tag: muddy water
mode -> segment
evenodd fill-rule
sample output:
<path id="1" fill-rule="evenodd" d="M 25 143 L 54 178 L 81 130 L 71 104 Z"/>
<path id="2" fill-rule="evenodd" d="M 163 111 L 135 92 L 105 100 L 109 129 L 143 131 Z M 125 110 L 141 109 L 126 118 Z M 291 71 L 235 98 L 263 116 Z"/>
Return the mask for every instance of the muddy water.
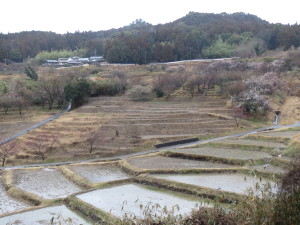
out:
<path id="1" fill-rule="evenodd" d="M 196 174 L 190 175 L 171 175 L 161 174 L 159 175 L 150 175 L 157 178 L 158 178 L 189 184 L 215 189 L 223 191 L 233 192 L 243 194 L 247 194 L 249 188 L 255 189 L 256 184 L 263 185 L 269 182 L 266 180 L 261 180 L 257 177 L 248 175 L 240 174 L 200 174 L 194 175 Z M 276 190 L 276 185 L 274 182 L 270 182 L 272 187 L 272 191 L 275 192 Z"/>
<path id="2" fill-rule="evenodd" d="M 130 216 L 134 215 L 138 217 L 143 217 L 143 212 L 148 208 L 154 207 L 154 210 L 148 210 L 146 211 L 152 214 L 156 213 L 160 214 L 164 206 L 167 206 L 167 210 L 172 210 L 172 207 L 178 205 L 180 208 L 174 211 L 175 215 L 182 214 L 182 215 L 191 212 L 191 209 L 196 207 L 196 205 L 200 206 L 201 204 L 200 199 L 199 202 L 187 198 L 182 195 L 174 195 L 173 193 L 160 191 L 157 189 L 148 187 L 143 185 L 133 184 L 127 184 L 110 188 L 97 190 L 76 196 L 80 199 L 104 211 L 109 212 L 114 215 L 118 217 L 122 217 L 126 214 Z M 154 204 L 158 204 L 161 208 L 156 209 L 155 210 Z M 202 205 L 206 204 L 204 199 Z"/>
<path id="3" fill-rule="evenodd" d="M 22 209 L 28 207 L 27 205 L 21 202 L 19 202 L 13 199 L 9 196 L 7 195 L 3 185 L 1 181 L 0 182 L 0 216 L 3 214 L 11 212 Z M 2 224 L 1 221 L 0 224 Z"/>
<path id="4" fill-rule="evenodd" d="M 63 205 L 61 206 L 57 206 L 44 208 L 26 212 L 15 214 L 13 215 L 0 218 L 0 224 L 11 224 L 32 225 L 38 225 L 61 224 L 65 224 L 80 225 L 78 224 L 90 225 L 92 224 L 81 217 L 67 208 L 67 207 Z M 50 222 L 53 217 L 53 223 Z"/>
<path id="5" fill-rule="evenodd" d="M 21 189 L 29 192 L 46 199 L 64 198 L 73 193 L 79 192 L 83 190 L 68 180 L 61 174 L 57 171 L 53 169 L 46 168 L 42 169 L 34 170 L 30 169 L 18 170 L 14 171 L 14 179 L 15 185 Z"/>
<path id="6" fill-rule="evenodd" d="M 89 165 L 81 165 L 77 166 L 69 166 L 69 168 L 75 172 L 89 181 L 93 183 L 109 182 L 110 181 L 120 180 L 129 178 L 131 177 L 117 167 L 113 166 L 90 165 Z"/>

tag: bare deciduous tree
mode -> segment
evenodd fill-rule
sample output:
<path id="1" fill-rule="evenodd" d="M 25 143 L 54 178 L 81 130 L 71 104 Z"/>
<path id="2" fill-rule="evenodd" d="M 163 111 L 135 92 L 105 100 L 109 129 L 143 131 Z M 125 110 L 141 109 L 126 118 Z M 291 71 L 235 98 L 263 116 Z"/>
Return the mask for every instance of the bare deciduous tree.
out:
<path id="1" fill-rule="evenodd" d="M 231 115 L 235 121 L 236 125 L 236 127 L 239 127 L 240 123 L 240 122 L 243 118 L 245 119 L 249 117 L 250 116 L 246 113 L 245 108 L 240 106 L 241 107 L 234 107 L 232 111 Z"/>
<path id="2" fill-rule="evenodd" d="M 17 141 L 12 141 L 8 142 L 4 144 L 0 145 L 0 157 L 2 161 L 2 166 L 3 168 L 6 162 L 8 157 L 11 155 L 15 154 L 18 150 L 19 145 Z"/>
<path id="3" fill-rule="evenodd" d="M 44 92 L 47 100 L 49 110 L 51 110 L 53 106 L 55 99 L 59 98 L 60 100 L 63 92 L 63 87 L 62 83 L 64 83 L 60 80 L 55 78 L 52 79 L 47 80 L 45 79 L 40 79 L 39 84 L 40 89 Z"/>
<path id="4" fill-rule="evenodd" d="M 12 106 L 11 95 L 7 93 L 5 94 L 1 94 L 0 97 L 0 108 L 2 108 L 5 115 Z"/>
<path id="5" fill-rule="evenodd" d="M 190 78 L 189 82 L 188 80 L 184 86 L 184 89 L 190 93 L 192 98 L 193 98 L 193 97 L 195 93 L 195 89 L 197 85 L 196 81 L 194 81 L 196 80 L 192 78 L 191 80 Z"/>
<path id="6" fill-rule="evenodd" d="M 42 160 L 43 162 L 46 158 L 46 155 L 52 150 L 53 146 L 57 141 L 58 137 L 56 135 L 48 134 L 40 134 L 36 137 L 36 141 L 30 141 L 26 142 L 27 146 L 31 149 L 32 149 L 35 155 L 39 156 Z"/>
<path id="7" fill-rule="evenodd" d="M 92 130 L 85 134 L 81 135 L 82 143 L 86 146 L 84 147 L 88 148 L 90 154 L 91 154 L 95 146 L 99 141 L 103 133 L 101 130 Z"/>

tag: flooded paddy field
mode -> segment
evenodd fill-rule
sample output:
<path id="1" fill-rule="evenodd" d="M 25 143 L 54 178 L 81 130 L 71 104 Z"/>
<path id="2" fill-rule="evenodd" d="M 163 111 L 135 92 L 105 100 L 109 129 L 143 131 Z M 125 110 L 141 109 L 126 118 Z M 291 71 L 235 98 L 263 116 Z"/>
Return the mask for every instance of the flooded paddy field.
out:
<path id="1" fill-rule="evenodd" d="M 85 164 L 86 165 L 76 165 L 68 166 L 68 168 L 72 170 L 76 173 L 90 182 L 94 183 L 98 183 L 114 181 L 126 179 L 130 178 L 130 176 L 124 172 L 119 168 L 117 166 L 109 165 L 101 165 L 93 164 L 89 165 Z"/>
<path id="2" fill-rule="evenodd" d="M 258 177 L 242 174 L 201 174 L 179 175 L 155 174 L 157 175 L 150 175 L 153 177 L 183 183 L 204 187 L 210 188 L 222 191 L 232 192 L 242 194 L 247 194 L 248 189 L 255 189 L 256 184 L 263 185 L 268 183 L 269 181 L 264 179 L 259 179 Z M 270 181 L 273 191 L 277 190 L 276 189 L 276 184 Z"/>
<path id="3" fill-rule="evenodd" d="M 159 156 L 149 156 L 147 157 L 142 157 L 127 159 L 126 161 L 130 164 L 136 167 L 143 169 L 185 169 L 206 168 L 232 168 L 236 166 L 230 165 L 228 165 L 220 163 L 215 163 L 206 161 L 192 160 L 187 159 L 175 158 Z"/>
<path id="4" fill-rule="evenodd" d="M 11 225 L 15 224 L 26 225 L 38 225 L 61 224 L 66 224 L 78 225 L 82 224 L 87 225 L 92 225 L 92 223 L 81 217 L 67 208 L 66 206 L 62 205 L 61 206 L 57 206 L 49 207 L 38 209 L 31 211 L 24 212 L 0 218 L 0 224 L 6 224 Z M 52 221 L 51 223 L 52 219 L 53 217 L 53 223 Z"/>
<path id="5" fill-rule="evenodd" d="M 4 187 L 0 179 L 0 216 L 6 213 L 8 213 L 23 209 L 29 207 L 29 206 L 22 202 L 17 201 L 12 198 L 8 195 L 7 194 Z M 2 223 L 0 222 L 0 224 L 4 224 Z"/>
<path id="6" fill-rule="evenodd" d="M 82 189 L 74 184 L 70 181 L 65 178 L 62 174 L 54 169 L 50 168 L 45 168 L 41 169 L 33 169 L 15 170 L 13 173 L 14 184 L 19 188 L 25 191 L 29 192 L 45 199 L 49 199 L 64 198 L 74 193 L 82 191 Z"/>
<path id="7" fill-rule="evenodd" d="M 200 148 L 193 148 L 173 149 L 168 151 L 172 152 L 185 154 L 198 155 L 215 157 L 219 157 L 227 159 L 232 159 L 249 160 L 254 159 L 252 160 L 261 159 L 267 159 L 272 157 L 272 156 L 264 152 L 252 151 L 236 149 L 223 148 L 204 147 Z"/>
<path id="8" fill-rule="evenodd" d="M 169 211 L 174 207 L 179 206 L 179 209 L 174 211 L 176 215 L 180 214 L 183 215 L 191 212 L 194 207 L 203 205 L 208 206 L 207 200 L 194 198 L 193 199 L 189 198 L 185 195 L 181 194 L 175 194 L 169 191 L 162 191 L 156 188 L 150 187 L 144 185 L 138 184 L 126 184 L 124 185 L 116 186 L 111 188 L 101 189 L 93 191 L 78 195 L 77 198 L 93 206 L 120 218 L 124 216 L 125 214 L 130 215 L 134 215 L 138 217 L 143 217 L 143 211 L 150 207 L 149 209 L 152 209 L 152 205 L 154 207 L 150 214 L 156 213 L 160 215 L 165 205 Z"/>

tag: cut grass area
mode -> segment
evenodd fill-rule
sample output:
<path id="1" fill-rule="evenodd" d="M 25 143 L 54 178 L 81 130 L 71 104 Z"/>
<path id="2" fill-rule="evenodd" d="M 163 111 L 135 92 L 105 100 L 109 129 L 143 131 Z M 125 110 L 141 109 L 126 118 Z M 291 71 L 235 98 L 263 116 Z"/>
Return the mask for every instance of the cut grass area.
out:
<path id="1" fill-rule="evenodd" d="M 234 144 L 224 143 L 206 143 L 208 144 L 197 145 L 192 147 L 198 148 L 201 147 L 211 147 L 220 148 L 237 149 L 253 151 L 264 151 L 269 152 L 273 150 L 273 148 L 271 147 L 267 147 L 251 145 Z"/>
<path id="2" fill-rule="evenodd" d="M 262 134 L 253 135 L 249 135 L 243 138 L 246 138 L 244 139 L 254 140 L 263 141 L 272 142 L 288 144 L 288 143 L 290 140 L 290 138 L 279 137 L 265 136 L 264 137 L 264 133 L 260 133 Z"/>
<path id="3" fill-rule="evenodd" d="M 235 167 L 221 168 L 197 168 L 177 169 L 158 169 L 160 168 L 154 169 L 142 169 L 132 165 L 125 160 L 120 161 L 120 165 L 124 171 L 136 176 L 144 173 L 155 174 L 166 174 L 171 173 L 169 174 L 176 173 L 186 174 L 191 173 L 209 173 L 228 172 L 235 172 L 239 170 L 244 168 Z"/>
<path id="4" fill-rule="evenodd" d="M 186 153 L 188 152 L 169 151 L 161 152 L 161 155 L 169 157 L 180 158 L 195 160 L 199 160 L 213 162 L 236 165 L 260 165 L 265 163 L 265 162 L 264 158 L 254 159 L 243 159 L 231 158 L 222 156 L 222 152 L 226 151 L 225 149 L 221 150 L 220 148 L 220 156 L 205 155 L 197 154 L 192 153 L 194 152 Z M 238 151 L 237 154 L 239 153 Z"/>

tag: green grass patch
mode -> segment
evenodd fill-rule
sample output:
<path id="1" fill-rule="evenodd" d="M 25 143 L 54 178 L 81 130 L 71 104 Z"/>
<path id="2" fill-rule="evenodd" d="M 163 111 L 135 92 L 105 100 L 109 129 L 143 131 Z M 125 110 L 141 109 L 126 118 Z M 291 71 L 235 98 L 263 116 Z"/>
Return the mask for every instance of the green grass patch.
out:
<path id="1" fill-rule="evenodd" d="M 293 157 L 300 157 L 300 143 L 296 141 L 292 142 L 287 148 L 286 147 L 283 153 L 284 156 Z"/>
<path id="2" fill-rule="evenodd" d="M 281 132 L 290 131 L 300 131 L 300 127 L 292 127 L 288 128 L 284 128 L 277 130 Z"/>

